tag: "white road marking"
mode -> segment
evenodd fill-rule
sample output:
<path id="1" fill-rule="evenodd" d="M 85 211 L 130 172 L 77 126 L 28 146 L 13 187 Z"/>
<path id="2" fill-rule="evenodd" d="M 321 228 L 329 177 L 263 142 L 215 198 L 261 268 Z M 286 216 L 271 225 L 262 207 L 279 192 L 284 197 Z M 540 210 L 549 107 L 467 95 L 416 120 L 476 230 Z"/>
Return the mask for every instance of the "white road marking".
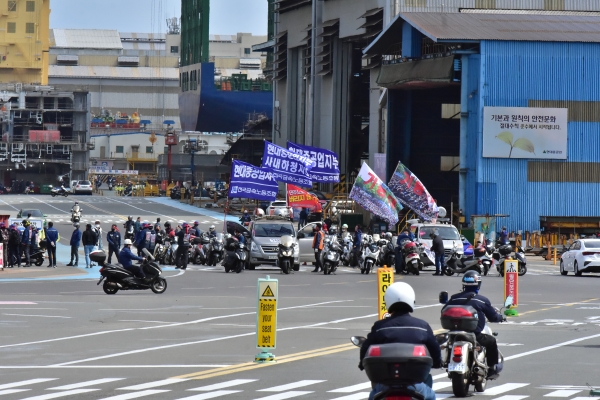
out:
<path id="1" fill-rule="evenodd" d="M 2 395 L 6 395 L 10 394 L 19 393 L 31 390 L 29 389 L 9 389 L 5 390 L 0 390 L 0 396 Z"/>
<path id="2" fill-rule="evenodd" d="M 307 386 L 313 385 L 317 383 L 325 382 L 325 380 L 303 380 L 287 384 L 259 390 L 257 391 L 276 392 L 283 392 L 289 390 Z"/>
<path id="3" fill-rule="evenodd" d="M 507 395 L 500 397 L 493 400 L 521 400 L 529 397 L 530 396 L 512 395 Z M 485 393 L 484 393 L 482 394 L 487 394 Z"/>
<path id="4" fill-rule="evenodd" d="M 169 392 L 169 390 L 145 390 L 145 391 L 130 393 L 104 398 L 101 400 L 125 400 L 143 397 L 162 393 Z"/>
<path id="5" fill-rule="evenodd" d="M 174 384 L 182 382 L 189 380 L 190 379 L 170 378 L 171 379 L 166 379 L 137 385 L 120 388 L 116 390 L 142 390 L 147 389 Z"/>
<path id="6" fill-rule="evenodd" d="M 513 390 L 530 385 L 527 383 L 507 383 L 502 385 L 501 385 L 490 388 L 487 388 L 485 392 L 480 394 L 489 396 L 498 395 Z"/>
<path id="7" fill-rule="evenodd" d="M 505 357 L 505 360 L 510 360 L 519 358 L 538 353 L 566 346 L 575 343 L 595 338 L 600 337 L 600 334 L 596 334 L 594 335 L 588 336 L 572 340 L 554 345 L 549 346 L 530 351 L 522 353 L 507 357 Z"/>
<path id="8" fill-rule="evenodd" d="M 203 400 L 210 399 L 237 393 L 241 392 L 242 391 L 232 390 L 221 390 L 215 392 L 199 394 L 188 397 L 177 399 L 178 400 Z"/>
<path id="9" fill-rule="evenodd" d="M 0 366 L 0 369 L 115 369 L 120 368 L 127 369 L 150 368 L 219 368 L 232 366 L 229 364 L 199 364 L 197 365 L 91 365 L 77 366 L 73 365 L 69 366 L 50 366 L 46 365 L 28 366 Z"/>
<path id="10" fill-rule="evenodd" d="M 61 316 L 56 316 L 38 315 L 19 314 L 14 314 L 4 313 L 1 315 L 14 316 L 18 316 L 33 317 L 52 318 L 59 318 L 70 319 L 73 317 Z"/>
<path id="11" fill-rule="evenodd" d="M 163 324 L 168 323 L 172 323 L 168 321 L 159 321 L 141 320 L 119 320 L 119 322 L 140 322 L 155 323 L 159 323 Z"/>
<path id="12" fill-rule="evenodd" d="M 291 392 L 286 392 L 273 395 L 265 397 L 253 399 L 256 400 L 282 400 L 290 398 L 297 397 L 312 393 L 314 393 L 310 391 L 289 391 Z"/>
<path id="13" fill-rule="evenodd" d="M 49 390 L 69 390 L 98 385 L 102 384 L 122 380 L 126 378 L 103 378 L 105 379 L 100 379 L 89 381 L 67 385 L 46 389 Z"/>
<path id="14" fill-rule="evenodd" d="M 334 398 L 333 400 L 357 400 L 368 399 L 370 394 L 370 392 L 359 392 L 361 393 L 357 393 L 346 396 Z"/>
<path id="15" fill-rule="evenodd" d="M 56 378 L 40 378 L 38 379 L 33 379 L 17 382 L 16 382 L 0 385 L 0 390 L 5 389 L 13 388 L 23 386 L 27 386 L 39 383 L 47 382 L 50 381 L 58 379 Z"/>
<path id="16" fill-rule="evenodd" d="M 436 382 L 435 384 L 434 382 L 432 389 L 435 391 L 439 390 L 452 386 L 452 383 L 450 382 Z"/>
<path id="17" fill-rule="evenodd" d="M 199 387 L 187 390 L 191 391 L 209 391 L 238 386 L 243 384 L 257 381 L 257 379 L 237 379 L 215 384 Z"/>
<path id="18" fill-rule="evenodd" d="M 578 393 L 582 391 L 580 390 L 568 390 L 562 389 L 564 390 L 557 390 L 547 394 L 543 396 L 546 397 L 560 397 L 564 398 L 569 397 Z"/>
<path id="19" fill-rule="evenodd" d="M 369 389 L 373 388 L 371 382 L 365 382 L 365 383 L 344 387 L 333 390 L 327 391 L 330 393 L 350 393 L 365 389 Z"/>
<path id="20" fill-rule="evenodd" d="M 75 395 L 96 391 L 99 389 L 78 389 L 76 390 L 66 391 L 64 392 L 54 393 L 26 398 L 21 400 L 48 400 L 63 397 Z"/>

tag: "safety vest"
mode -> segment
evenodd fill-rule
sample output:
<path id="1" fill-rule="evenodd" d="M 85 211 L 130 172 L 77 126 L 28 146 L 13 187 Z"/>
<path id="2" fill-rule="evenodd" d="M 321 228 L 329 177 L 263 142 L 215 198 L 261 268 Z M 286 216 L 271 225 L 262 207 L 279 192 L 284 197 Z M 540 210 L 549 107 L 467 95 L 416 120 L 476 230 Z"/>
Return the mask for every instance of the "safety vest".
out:
<path id="1" fill-rule="evenodd" d="M 317 248 L 320 250 L 322 250 L 324 246 L 324 235 L 322 231 L 319 231 L 318 233 L 317 231 L 313 239 L 313 243 L 312 248 Z"/>

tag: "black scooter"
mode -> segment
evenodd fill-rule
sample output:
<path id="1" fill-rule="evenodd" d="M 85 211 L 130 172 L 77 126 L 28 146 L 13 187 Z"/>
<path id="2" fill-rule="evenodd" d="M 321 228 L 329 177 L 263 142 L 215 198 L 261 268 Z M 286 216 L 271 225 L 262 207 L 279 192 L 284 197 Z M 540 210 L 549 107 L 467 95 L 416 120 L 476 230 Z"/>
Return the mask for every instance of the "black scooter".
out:
<path id="1" fill-rule="evenodd" d="M 446 261 L 446 268 L 444 272 L 447 276 L 451 276 L 455 274 L 463 274 L 468 271 L 473 270 L 480 274 L 482 273 L 482 269 L 481 260 L 478 258 L 471 258 L 463 260 L 458 255 L 457 250 L 458 249 L 454 248 L 450 256 Z"/>
<path id="2" fill-rule="evenodd" d="M 109 264 L 105 263 L 106 255 L 103 251 L 95 251 L 90 254 L 90 260 L 97 263 L 103 267 L 100 269 L 101 277 L 97 284 L 98 286 L 105 278 L 103 289 L 105 293 L 110 295 L 115 294 L 120 290 L 145 290 L 150 289 L 157 294 L 161 294 L 167 289 L 167 281 L 161 277 L 162 273 L 160 266 L 156 263 L 154 258 L 147 249 L 142 249 L 146 259 L 142 264 L 141 267 L 147 278 L 146 280 L 136 277 L 133 273 L 119 265 Z"/>
<path id="3" fill-rule="evenodd" d="M 30 253 L 30 262 L 36 266 L 40 266 L 44 263 L 44 258 L 45 248 L 39 247 L 32 247 Z M 21 264 L 26 264 L 26 259 L 23 251 L 21 249 Z M 13 265 L 19 264 L 13 255 L 12 260 Z"/>

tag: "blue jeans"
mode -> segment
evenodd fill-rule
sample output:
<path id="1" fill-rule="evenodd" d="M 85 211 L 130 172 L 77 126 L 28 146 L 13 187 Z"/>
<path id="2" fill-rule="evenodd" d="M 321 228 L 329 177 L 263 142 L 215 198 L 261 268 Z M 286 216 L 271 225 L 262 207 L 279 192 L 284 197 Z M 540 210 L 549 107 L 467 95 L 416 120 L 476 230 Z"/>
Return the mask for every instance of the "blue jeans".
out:
<path id="1" fill-rule="evenodd" d="M 93 245 L 85 245 L 84 248 L 85 257 L 86 267 L 89 268 L 91 264 L 91 261 L 89 257 L 90 253 L 94 251 L 95 246 Z"/>
<path id="2" fill-rule="evenodd" d="M 437 254 L 435 255 L 435 259 L 436 273 L 439 273 L 441 267 L 441 271 L 442 273 L 445 269 L 446 268 L 445 263 L 445 257 L 443 253 L 441 254 Z"/>
<path id="3" fill-rule="evenodd" d="M 425 400 L 436 400 L 436 395 L 431 387 L 424 383 L 419 383 L 415 385 L 407 388 L 412 389 L 424 396 Z M 373 400 L 375 395 L 383 390 L 387 388 L 387 387 L 381 384 L 376 384 L 369 396 L 369 400 Z"/>

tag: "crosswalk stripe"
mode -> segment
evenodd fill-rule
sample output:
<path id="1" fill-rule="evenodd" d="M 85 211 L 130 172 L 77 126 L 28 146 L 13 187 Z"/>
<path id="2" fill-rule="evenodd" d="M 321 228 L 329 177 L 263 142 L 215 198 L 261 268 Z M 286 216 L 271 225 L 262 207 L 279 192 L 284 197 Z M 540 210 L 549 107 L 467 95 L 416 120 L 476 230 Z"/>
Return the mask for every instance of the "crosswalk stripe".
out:
<path id="1" fill-rule="evenodd" d="M 546 397 L 562 397 L 564 398 L 569 397 L 582 391 L 580 390 L 568 390 L 562 389 L 564 390 L 557 390 L 547 394 L 543 396 Z"/>
<path id="2" fill-rule="evenodd" d="M 344 387 L 338 389 L 327 391 L 330 393 L 350 393 L 365 389 L 371 389 L 372 387 L 372 383 L 370 382 L 365 382 L 365 383 L 353 385 L 352 386 Z"/>
<path id="3" fill-rule="evenodd" d="M 0 396 L 2 395 L 6 395 L 28 391 L 31 389 L 8 389 L 4 390 L 1 390 L 0 392 Z"/>
<path id="4" fill-rule="evenodd" d="M 257 391 L 276 392 L 285 392 L 283 391 L 294 389 L 311 385 L 318 383 L 325 382 L 324 380 L 302 380 L 296 382 L 264 389 L 259 390 Z"/>
<path id="5" fill-rule="evenodd" d="M 338 397 L 331 400 L 359 400 L 368 399 L 370 394 L 370 392 L 358 392 L 360 393 L 356 393 L 349 395 L 341 397 Z"/>
<path id="6" fill-rule="evenodd" d="M 13 388 L 21 386 L 26 386 L 35 384 L 50 381 L 58 379 L 56 378 L 37 378 L 39 379 L 34 379 L 17 382 L 15 382 L 7 384 L 0 385 L 0 390 L 5 389 Z"/>
<path id="7" fill-rule="evenodd" d="M 49 390 L 68 390 L 75 389 L 92 386 L 122 380 L 126 378 L 103 378 L 105 379 L 100 379 L 89 381 L 67 385 L 46 389 Z"/>
<path id="8" fill-rule="evenodd" d="M 144 391 L 130 393 L 104 398 L 101 400 L 126 400 L 138 398 L 162 393 L 169 392 L 169 390 L 146 390 Z"/>
<path id="9" fill-rule="evenodd" d="M 452 383 L 450 382 L 435 382 L 432 387 L 433 390 L 435 391 L 439 390 L 452 386 Z"/>
<path id="10" fill-rule="evenodd" d="M 290 398 L 302 396 L 307 394 L 314 393 L 311 391 L 292 391 L 288 392 L 280 393 L 277 394 L 265 397 L 253 399 L 256 400 L 282 400 Z"/>
<path id="11" fill-rule="evenodd" d="M 233 390 L 221 390 L 219 391 L 218 391 L 207 393 L 200 394 L 178 399 L 176 400 L 203 400 L 221 397 L 224 396 L 231 394 L 242 392 L 243 391 Z"/>
<path id="12" fill-rule="evenodd" d="M 150 382 L 142 384 L 125 387 L 116 390 L 141 390 L 173 384 L 183 382 L 189 379 L 174 378 L 166 379 L 158 381 Z"/>
<path id="13" fill-rule="evenodd" d="M 507 383 L 502 385 L 493 387 L 488 389 L 483 393 L 481 394 L 486 395 L 497 395 L 516 389 L 530 385 L 527 383 Z"/>
<path id="14" fill-rule="evenodd" d="M 96 391 L 99 389 L 76 389 L 78 390 L 73 390 L 43 395 L 31 397 L 22 400 L 48 400 L 57 398 L 70 396 L 75 395 Z"/>
<path id="15" fill-rule="evenodd" d="M 529 397 L 529 396 L 511 395 L 507 395 L 500 397 L 493 400 L 521 400 Z M 484 392 L 483 394 L 485 394 Z"/>
<path id="16" fill-rule="evenodd" d="M 227 388 L 244 384 L 257 381 L 257 379 L 237 379 L 215 384 L 189 389 L 187 390 L 194 391 L 209 391 Z"/>

